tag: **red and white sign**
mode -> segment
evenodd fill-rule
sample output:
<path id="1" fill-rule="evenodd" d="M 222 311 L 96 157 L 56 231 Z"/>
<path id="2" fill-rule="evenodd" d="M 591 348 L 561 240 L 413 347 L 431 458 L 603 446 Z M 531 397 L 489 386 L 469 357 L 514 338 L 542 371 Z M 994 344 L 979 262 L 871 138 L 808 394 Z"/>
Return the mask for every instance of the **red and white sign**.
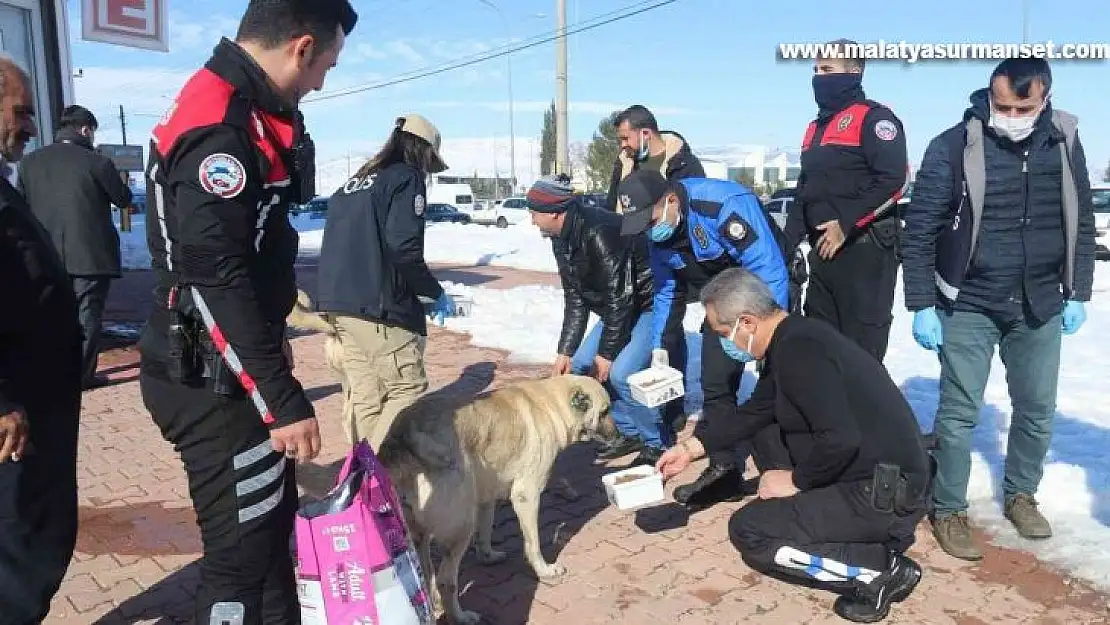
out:
<path id="1" fill-rule="evenodd" d="M 83 40 L 158 51 L 169 52 L 167 0 L 82 0 L 82 36 Z"/>

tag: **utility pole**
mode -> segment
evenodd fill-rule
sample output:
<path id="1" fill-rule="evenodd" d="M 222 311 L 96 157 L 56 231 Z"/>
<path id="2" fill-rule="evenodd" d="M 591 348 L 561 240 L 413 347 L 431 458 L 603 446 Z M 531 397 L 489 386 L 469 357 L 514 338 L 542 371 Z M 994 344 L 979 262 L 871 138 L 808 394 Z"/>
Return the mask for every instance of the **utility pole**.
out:
<path id="1" fill-rule="evenodd" d="M 124 109 L 121 103 L 119 106 L 119 113 L 121 126 L 122 140 L 122 145 L 127 145 L 126 123 L 126 119 Z"/>
<path id="2" fill-rule="evenodd" d="M 1022 0 L 1022 14 L 1023 36 L 1023 43 L 1029 43 L 1029 0 Z"/>
<path id="3" fill-rule="evenodd" d="M 556 0 L 557 32 L 557 60 L 556 127 L 556 172 L 572 175 L 569 159 L 568 126 L 567 61 L 566 21 L 567 17 L 566 0 Z"/>

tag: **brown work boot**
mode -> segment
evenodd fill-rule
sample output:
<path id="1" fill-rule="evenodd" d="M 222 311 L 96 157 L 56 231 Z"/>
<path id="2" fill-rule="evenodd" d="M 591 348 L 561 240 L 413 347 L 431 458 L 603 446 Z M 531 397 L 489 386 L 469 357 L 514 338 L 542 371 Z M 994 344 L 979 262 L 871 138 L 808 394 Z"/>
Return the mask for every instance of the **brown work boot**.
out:
<path id="1" fill-rule="evenodd" d="M 1027 494 L 1018 494 L 1006 498 L 1004 509 L 1004 514 L 1013 524 L 1018 533 L 1023 537 L 1029 539 L 1046 539 L 1052 536 L 1051 525 L 1038 509 L 1038 504 L 1032 496 Z"/>
<path id="2" fill-rule="evenodd" d="M 965 511 L 933 519 L 932 524 L 934 536 L 943 550 L 954 557 L 971 561 L 979 561 L 982 557 L 982 553 L 972 534 L 968 517 Z"/>

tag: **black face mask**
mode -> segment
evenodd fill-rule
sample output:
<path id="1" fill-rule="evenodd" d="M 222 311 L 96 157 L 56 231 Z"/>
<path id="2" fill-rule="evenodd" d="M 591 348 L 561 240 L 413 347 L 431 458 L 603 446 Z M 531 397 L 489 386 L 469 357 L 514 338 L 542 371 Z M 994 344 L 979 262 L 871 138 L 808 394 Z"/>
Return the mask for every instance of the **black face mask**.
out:
<path id="1" fill-rule="evenodd" d="M 852 103 L 862 98 L 862 74 L 856 73 L 838 73 L 836 74 L 817 74 L 813 76 L 812 82 L 815 100 L 822 111 L 840 111 Z"/>

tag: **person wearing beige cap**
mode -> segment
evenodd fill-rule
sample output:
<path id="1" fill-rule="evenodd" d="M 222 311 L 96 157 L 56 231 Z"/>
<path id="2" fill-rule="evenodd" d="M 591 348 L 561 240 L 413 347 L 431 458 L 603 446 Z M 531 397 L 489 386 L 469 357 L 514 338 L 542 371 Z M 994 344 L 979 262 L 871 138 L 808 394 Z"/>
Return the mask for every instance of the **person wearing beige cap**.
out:
<path id="1" fill-rule="evenodd" d="M 316 309 L 327 314 L 343 347 L 344 368 L 349 382 L 345 402 L 345 425 L 350 443 L 366 440 L 377 451 L 397 414 L 427 390 L 428 382 L 423 362 L 427 313 L 421 299 L 433 300 L 430 313 L 439 322 L 455 313 L 455 304 L 432 274 L 424 259 L 424 239 L 427 175 L 444 171 L 447 167 L 439 153 L 440 133 L 430 121 L 416 113 L 399 117 L 383 148 L 331 196 L 320 256 Z"/>

